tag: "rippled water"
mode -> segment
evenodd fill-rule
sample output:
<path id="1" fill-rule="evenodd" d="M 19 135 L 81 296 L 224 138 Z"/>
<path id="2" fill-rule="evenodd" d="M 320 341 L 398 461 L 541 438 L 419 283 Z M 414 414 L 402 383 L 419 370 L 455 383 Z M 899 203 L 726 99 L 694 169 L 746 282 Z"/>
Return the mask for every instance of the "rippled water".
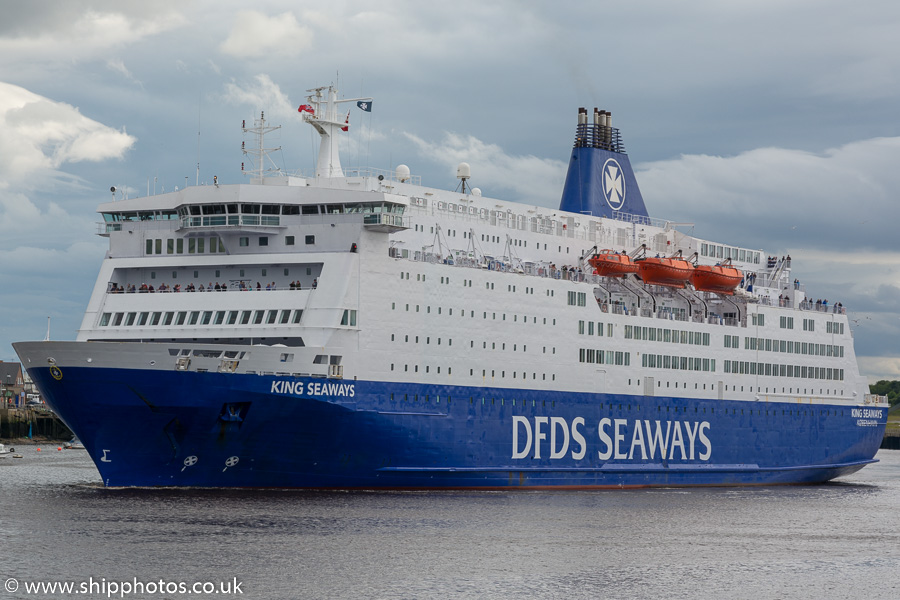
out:
<path id="1" fill-rule="evenodd" d="M 15 594 L 0 588 L 0 598 L 65 597 L 25 593 L 25 581 L 95 581 L 238 582 L 245 598 L 487 598 L 510 597 L 571 598 L 899 598 L 896 574 L 900 565 L 900 451 L 880 451 L 881 462 L 835 483 L 811 487 L 673 489 L 588 492 L 435 492 L 423 493 L 190 490 L 113 490 L 101 488 L 98 474 L 84 452 L 20 446 L 24 459 L 0 459 L 0 587 L 12 577 L 19 585 Z M 131 598 L 184 598 L 187 594 L 127 594 Z M 107 598 L 97 590 L 80 598 Z"/>

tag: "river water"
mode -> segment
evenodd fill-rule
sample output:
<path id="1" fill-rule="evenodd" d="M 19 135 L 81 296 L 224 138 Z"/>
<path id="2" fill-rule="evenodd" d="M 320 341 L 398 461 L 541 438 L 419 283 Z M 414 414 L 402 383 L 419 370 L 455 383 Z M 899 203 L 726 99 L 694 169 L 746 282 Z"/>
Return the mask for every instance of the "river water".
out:
<path id="1" fill-rule="evenodd" d="M 0 459 L 0 598 L 185 598 L 205 592 L 201 597 L 292 598 L 861 598 L 900 598 L 900 451 L 880 451 L 881 462 L 831 484 L 803 487 L 668 489 L 585 492 L 325 492 L 150 489 L 104 489 L 93 465 L 84 451 L 27 446 L 17 448 L 23 459 Z M 68 584 L 75 586 L 70 593 L 37 593 L 32 586 Z"/>

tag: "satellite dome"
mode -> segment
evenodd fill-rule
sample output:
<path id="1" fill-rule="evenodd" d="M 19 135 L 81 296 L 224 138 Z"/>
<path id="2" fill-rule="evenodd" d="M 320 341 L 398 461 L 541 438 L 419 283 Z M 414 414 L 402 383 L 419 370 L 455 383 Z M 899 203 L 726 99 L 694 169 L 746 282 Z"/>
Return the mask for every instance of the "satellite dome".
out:
<path id="1" fill-rule="evenodd" d="M 480 190 L 481 189 L 476 187 L 471 189 L 471 192 L 473 196 L 479 197 L 482 195 L 482 191 Z"/>
<path id="2" fill-rule="evenodd" d="M 458 165 L 457 170 L 457 178 L 465 180 L 471 177 L 471 169 L 469 163 L 463 162 Z"/>
<path id="3" fill-rule="evenodd" d="M 407 182 L 410 178 L 410 170 L 408 166 L 401 164 L 396 167 L 395 172 L 396 178 L 401 182 Z"/>

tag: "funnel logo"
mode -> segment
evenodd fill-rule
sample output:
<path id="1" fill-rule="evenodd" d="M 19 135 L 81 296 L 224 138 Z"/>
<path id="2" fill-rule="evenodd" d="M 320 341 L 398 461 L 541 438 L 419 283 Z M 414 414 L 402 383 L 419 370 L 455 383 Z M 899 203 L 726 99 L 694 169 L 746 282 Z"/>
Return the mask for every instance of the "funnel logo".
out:
<path id="1" fill-rule="evenodd" d="M 602 171 L 602 185 L 604 195 L 609 206 L 614 210 L 620 210 L 624 204 L 625 192 L 625 183 L 621 168 L 618 162 L 614 159 L 610 157 L 604 164 Z"/>

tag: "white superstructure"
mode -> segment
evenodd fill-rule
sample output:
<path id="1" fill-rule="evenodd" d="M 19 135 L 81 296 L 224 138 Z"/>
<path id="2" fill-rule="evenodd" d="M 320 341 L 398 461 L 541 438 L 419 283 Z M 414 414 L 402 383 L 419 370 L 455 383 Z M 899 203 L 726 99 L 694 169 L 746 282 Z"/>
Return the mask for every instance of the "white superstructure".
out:
<path id="1" fill-rule="evenodd" d="M 98 207 L 110 245 L 77 338 L 81 340 L 160 342 L 132 358 L 146 368 L 172 369 L 168 354 L 182 369 L 291 374 L 391 382 L 422 382 L 507 388 L 560 390 L 741 400 L 859 405 L 868 388 L 856 365 L 851 332 L 843 309 L 814 303 L 795 279 L 789 259 L 770 260 L 764 251 L 692 237 L 668 222 L 644 218 L 600 218 L 483 197 L 474 189 L 454 192 L 422 187 L 406 168 L 391 172 L 348 173 L 341 167 L 334 137 L 343 124 L 334 88 L 317 88 L 303 117 L 323 136 L 315 177 L 256 177 L 252 184 L 200 186 L 160 195 L 107 203 Z M 699 264 L 714 264 L 729 257 L 746 278 L 734 296 L 645 285 L 634 279 L 596 277 L 583 259 L 593 247 L 631 252 L 643 245 L 651 255 L 697 254 Z"/>

